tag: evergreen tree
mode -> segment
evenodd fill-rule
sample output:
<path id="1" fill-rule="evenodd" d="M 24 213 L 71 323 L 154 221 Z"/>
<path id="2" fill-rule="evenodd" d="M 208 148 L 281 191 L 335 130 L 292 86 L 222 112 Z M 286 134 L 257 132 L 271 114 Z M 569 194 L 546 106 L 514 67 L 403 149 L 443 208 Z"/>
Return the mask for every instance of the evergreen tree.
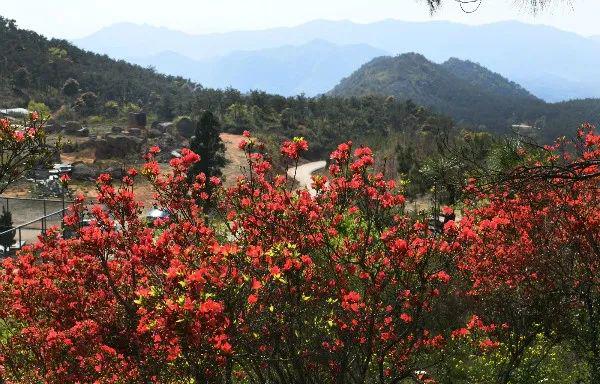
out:
<path id="1" fill-rule="evenodd" d="M 190 141 L 190 149 L 201 156 L 201 160 L 190 169 L 188 176 L 192 179 L 202 172 L 209 178 L 213 176 L 221 176 L 221 168 L 226 164 L 225 151 L 225 147 L 219 135 L 221 131 L 219 122 L 212 112 L 206 110 L 202 115 L 196 127 L 195 134 Z"/>
<path id="2" fill-rule="evenodd" d="M 64 84 L 62 88 L 62 93 L 67 96 L 69 97 L 73 97 L 79 93 L 80 85 L 78 81 L 72 78 L 69 78 Z"/>
<path id="3" fill-rule="evenodd" d="M 97 95 L 93 92 L 84 92 L 78 99 L 75 103 L 75 108 L 80 114 L 84 116 L 88 116 L 92 115 L 96 112 L 98 99 Z"/>
<path id="4" fill-rule="evenodd" d="M 15 72 L 13 76 L 13 82 L 15 87 L 20 88 L 28 88 L 31 84 L 31 74 L 28 69 L 24 67 L 19 67 Z"/>
<path id="5" fill-rule="evenodd" d="M 6 232 L 13 228 L 12 213 L 3 207 L 2 211 L 2 215 L 0 215 L 0 233 Z M 0 236 L 0 244 L 6 252 L 14 242 L 15 235 L 15 231 L 5 233 Z"/>
<path id="6" fill-rule="evenodd" d="M 166 93 L 163 97 L 158 96 L 154 101 L 153 99 L 153 104 L 155 104 L 157 113 L 159 119 L 166 121 L 172 121 L 175 117 L 175 109 L 173 97 L 170 93 Z"/>

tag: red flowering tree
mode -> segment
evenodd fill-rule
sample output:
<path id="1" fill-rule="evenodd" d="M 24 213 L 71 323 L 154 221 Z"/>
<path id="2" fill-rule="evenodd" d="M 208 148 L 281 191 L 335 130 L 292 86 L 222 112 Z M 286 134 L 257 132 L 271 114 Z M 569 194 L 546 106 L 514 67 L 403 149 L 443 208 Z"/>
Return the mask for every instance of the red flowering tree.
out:
<path id="1" fill-rule="evenodd" d="M 483 304 L 478 311 L 499 322 L 509 323 L 511 332 L 507 341 L 511 346 L 511 359 L 498 382 L 508 382 L 512 371 L 518 364 L 526 349 L 534 343 L 537 335 L 542 332 L 553 337 L 572 340 L 582 359 L 590 365 L 591 382 L 600 382 L 600 288 L 598 276 L 600 265 L 600 196 L 600 135 L 595 134 L 589 125 L 580 130 L 578 141 L 564 142 L 545 149 L 546 155 L 530 157 L 523 152 L 523 165 L 513 170 L 502 183 L 490 189 L 480 190 L 471 186 L 474 197 L 460 224 L 458 240 L 465 245 L 458 266 L 472 278 L 471 294 L 480 298 Z"/>
<path id="2" fill-rule="evenodd" d="M 156 203 L 170 212 L 170 218 L 159 220 L 149 229 L 141 219 L 141 204 L 134 199 L 133 184 L 138 172 L 132 171 L 116 186 L 106 174 L 98 179 L 99 205 L 87 210 L 94 219 L 71 239 L 64 239 L 56 232 L 6 262 L 0 276 L 0 316 L 4 323 L 0 349 L 2 375 L 8 382 L 178 382 L 397 383 L 406 378 L 425 381 L 452 331 L 466 321 L 456 306 L 458 292 L 453 289 L 453 257 L 459 246 L 429 232 L 426 224 L 410 218 L 404 211 L 404 199 L 393 183 L 373 171 L 373 156 L 367 147 L 352 152 L 352 143 L 341 144 L 331 156 L 330 177 L 315 177 L 316 197 L 305 190 L 290 191 L 285 176 L 272 175 L 270 162 L 257 151 L 254 138 L 242 143 L 250 164 L 247 175 L 238 179 L 234 187 L 224 188 L 216 176 L 207 180 L 203 174 L 189 181 L 187 169 L 200 159 L 195 153 L 183 150 L 182 157 L 171 161 L 172 173 L 163 175 L 153 157 L 160 149 L 153 147 L 142 172 L 156 187 Z M 294 161 L 307 147 L 305 140 L 297 139 L 282 146 L 282 153 Z M 79 203 L 66 221 L 76 227 L 86 209 Z M 202 201 L 208 198 L 208 182 L 215 209 L 205 213 Z"/>
<path id="3" fill-rule="evenodd" d="M 43 129 L 43 124 L 38 113 L 33 111 L 26 123 L 22 125 L 15 124 L 8 119 L 0 119 L 0 193 L 4 192 L 8 186 L 25 175 L 30 170 L 37 165 L 47 162 L 51 157 L 53 153 L 53 149 L 47 145 L 45 133 Z"/>

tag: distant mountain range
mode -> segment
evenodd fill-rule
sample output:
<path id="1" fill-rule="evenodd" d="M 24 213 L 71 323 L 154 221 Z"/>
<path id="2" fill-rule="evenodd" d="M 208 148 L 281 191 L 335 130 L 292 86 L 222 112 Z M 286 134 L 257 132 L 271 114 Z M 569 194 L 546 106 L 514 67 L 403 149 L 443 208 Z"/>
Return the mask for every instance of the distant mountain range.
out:
<path id="1" fill-rule="evenodd" d="M 600 37 L 586 37 L 547 26 L 527 24 L 511 21 L 475 26 L 440 21 L 422 22 L 411 22 L 388 20 L 367 24 L 359 24 L 347 21 L 332 21 L 318 20 L 294 27 L 200 35 L 192 35 L 163 28 L 123 23 L 113 25 L 75 42 L 79 47 L 144 65 L 151 65 L 170 74 L 184 75 L 212 86 L 241 88 L 262 88 L 282 94 L 305 93 L 312 96 L 328 88 L 319 84 L 335 84 L 344 76 L 350 66 L 364 57 L 363 63 L 385 53 L 394 55 L 409 52 L 419 52 L 438 64 L 455 57 L 476 62 L 520 84 L 538 97 L 551 102 L 577 98 L 600 97 Z M 340 70 L 328 68 L 331 59 Z M 268 72 L 273 75 L 263 80 L 261 75 Z M 320 58 L 313 57 L 316 48 Z M 347 60 L 343 54 L 351 56 Z"/>
<path id="2" fill-rule="evenodd" d="M 207 87 L 223 88 L 229 86 L 244 92 L 259 90 L 289 96 L 304 93 L 311 96 L 323 93 L 329 90 L 342 78 L 349 75 L 357 68 L 374 57 L 388 53 L 364 44 L 344 45 L 336 45 L 323 40 L 315 40 L 299 46 L 286 45 L 288 46 L 251 51 L 236 51 L 220 57 L 202 60 L 195 60 L 173 51 L 166 51 L 150 56 L 128 59 L 133 62 L 143 66 L 152 66 L 160 72 L 187 77 Z"/>
<path id="3" fill-rule="evenodd" d="M 525 123 L 538 127 L 544 139 L 551 140 L 565 132 L 570 131 L 583 122 L 599 123 L 600 99 L 589 99 L 558 103 L 548 103 L 536 97 L 519 85 L 480 65 L 469 61 L 452 58 L 441 64 L 430 61 L 421 54 L 408 53 L 393 57 L 387 56 L 376 58 L 364 65 L 333 88 L 328 94 L 336 97 L 391 96 L 400 100 L 411 100 L 417 104 L 427 106 L 438 112 L 449 116 L 459 123 L 501 133 L 506 131 L 511 125 Z"/>

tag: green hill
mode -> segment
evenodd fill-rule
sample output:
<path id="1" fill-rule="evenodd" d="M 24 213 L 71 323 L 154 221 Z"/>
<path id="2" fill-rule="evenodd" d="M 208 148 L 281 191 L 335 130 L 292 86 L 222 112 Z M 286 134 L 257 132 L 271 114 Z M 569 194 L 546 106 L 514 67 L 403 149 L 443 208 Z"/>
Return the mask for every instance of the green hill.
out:
<path id="1" fill-rule="evenodd" d="M 177 116 L 186 115 L 195 120 L 203 110 L 212 110 L 219 118 L 225 131 L 238 133 L 249 130 L 267 140 L 274 149 L 282 139 L 304 135 L 310 142 L 309 158 L 322 159 L 342 141 L 352 140 L 359 144 L 369 144 L 380 150 L 393 150 L 397 140 L 424 136 L 416 140 L 429 144 L 436 132 L 451 129 L 451 120 L 409 102 L 394 101 L 384 97 L 368 97 L 357 100 L 325 96 L 310 98 L 304 96 L 286 97 L 255 91 L 245 93 L 229 88 L 225 90 L 206 88 L 179 77 L 164 76 L 150 69 L 84 51 L 63 40 L 50 40 L 34 32 L 20 29 L 10 20 L 0 18 L 0 107 L 24 107 L 32 100 L 45 103 L 56 116 L 66 109 L 76 110 L 69 117 L 76 120 L 101 120 L 101 124 L 111 126 L 116 119 L 124 119 L 129 104 L 135 104 L 162 121 L 170 121 Z M 77 100 L 90 91 L 97 96 L 95 111 L 77 110 Z M 67 79 L 76 79 L 79 85 L 75 95 L 68 96 L 62 90 Z M 120 110 L 112 114 L 104 105 L 113 100 Z M 422 144 L 424 153 L 434 149 Z"/>
<path id="2" fill-rule="evenodd" d="M 457 122 L 473 126 L 483 126 L 490 131 L 501 132 L 511 125 L 520 122 L 527 116 L 523 114 L 523 105 L 543 105 L 542 101 L 530 94 L 519 86 L 476 64 L 455 59 L 442 64 L 433 63 L 420 54 L 410 53 L 392 57 L 379 57 L 364 65 L 349 77 L 341 81 L 329 94 L 335 96 L 356 97 L 368 95 L 378 95 L 393 96 L 400 99 L 409 99 L 418 104 L 431 107 L 439 112 L 453 117 Z"/>
<path id="3" fill-rule="evenodd" d="M 525 123 L 540 128 L 538 136 L 545 141 L 550 141 L 559 136 L 572 134 L 582 122 L 597 124 L 599 120 L 600 100 L 596 99 L 576 100 L 558 103 L 547 103 L 535 97 L 519 85 L 475 63 L 453 58 L 441 64 L 433 63 L 420 54 L 409 53 L 393 57 L 379 57 L 364 65 L 350 76 L 342 80 L 329 94 L 333 96 L 348 97 L 358 97 L 370 95 L 393 96 L 401 100 L 411 100 L 418 104 L 429 107 L 438 112 L 450 116 L 459 124 L 498 133 L 508 132 L 513 124 Z"/>
<path id="4" fill-rule="evenodd" d="M 34 32 L 18 28 L 13 21 L 0 17 L 0 107 L 25 107 L 30 100 L 43 101 L 53 110 L 72 100 L 61 91 L 66 81 L 71 78 L 77 80 L 80 89 L 78 93 L 93 92 L 97 95 L 98 105 L 102 106 L 104 102 L 112 100 L 122 103 L 134 103 L 142 105 L 151 110 L 160 108 L 160 96 L 171 95 L 173 100 L 183 103 L 191 97 L 193 84 L 182 78 L 160 75 L 149 69 L 130 64 L 124 61 L 115 61 L 106 56 L 91 53 L 80 49 L 64 40 L 48 39 Z"/>
<path id="5" fill-rule="evenodd" d="M 467 60 L 463 60 L 456 58 L 451 58 L 443 63 L 442 67 L 449 71 L 453 75 L 473 86 L 499 96 L 542 101 L 518 84 L 509 80 L 498 74 L 476 63 Z"/>

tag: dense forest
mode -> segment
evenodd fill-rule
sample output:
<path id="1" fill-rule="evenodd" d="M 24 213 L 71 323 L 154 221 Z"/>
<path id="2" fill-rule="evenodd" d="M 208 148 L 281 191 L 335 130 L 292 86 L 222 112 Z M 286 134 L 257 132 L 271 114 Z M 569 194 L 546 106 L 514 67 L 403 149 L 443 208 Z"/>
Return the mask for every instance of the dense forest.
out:
<path id="1" fill-rule="evenodd" d="M 440 64 L 433 63 L 420 54 L 410 53 L 392 57 L 382 57 L 374 59 L 340 82 L 329 94 L 333 96 L 359 97 L 367 95 L 393 96 L 401 100 L 411 99 L 416 103 L 433 108 L 437 112 L 450 116 L 458 123 L 476 129 L 504 134 L 510 131 L 512 125 L 528 125 L 538 128 L 535 137 L 548 143 L 563 135 L 572 135 L 577 127 L 584 122 L 597 123 L 600 101 L 596 99 L 576 100 L 559 103 L 547 103 L 537 98 L 517 84 L 475 63 L 454 58 Z"/>

